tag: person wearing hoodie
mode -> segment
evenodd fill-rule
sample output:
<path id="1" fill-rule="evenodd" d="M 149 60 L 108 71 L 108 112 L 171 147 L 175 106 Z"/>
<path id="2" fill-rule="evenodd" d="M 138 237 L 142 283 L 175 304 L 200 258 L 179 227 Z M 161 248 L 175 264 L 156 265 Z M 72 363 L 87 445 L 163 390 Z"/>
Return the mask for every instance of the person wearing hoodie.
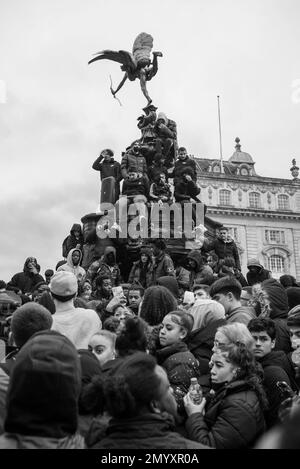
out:
<path id="1" fill-rule="evenodd" d="M 84 439 L 77 433 L 78 419 L 78 402 L 81 385 L 81 375 L 80 364 L 77 352 L 74 346 L 66 336 L 54 331 L 43 331 L 35 334 L 30 338 L 20 351 L 11 375 L 7 398 L 7 413 L 4 426 L 5 432 L 0 438 L 0 449 L 84 449 Z"/>
<path id="2" fill-rule="evenodd" d="M 112 281 L 112 287 L 120 285 L 121 281 L 121 277 L 120 270 L 116 261 L 116 250 L 113 246 L 109 246 L 105 248 L 103 256 L 99 259 L 93 262 L 90 266 L 87 272 L 87 280 L 91 281 L 93 288 L 95 285 L 95 278 L 99 276 L 103 277 L 104 276 L 109 275 Z"/>
<path id="3" fill-rule="evenodd" d="M 235 243 L 232 239 L 228 237 L 228 227 L 220 227 L 219 234 L 217 238 L 210 242 L 206 239 L 201 249 L 207 252 L 214 251 L 216 255 L 217 255 L 219 259 L 224 259 L 227 257 L 232 257 L 234 260 L 236 269 L 241 270 L 239 255 L 237 247 Z"/>
<path id="4" fill-rule="evenodd" d="M 276 328 L 276 335 L 275 350 L 281 350 L 287 353 L 291 352 L 290 334 L 287 325 L 287 320 L 289 308 L 287 293 L 283 286 L 276 280 L 271 278 L 264 281 L 253 288 L 253 300 L 256 311 L 259 318 L 264 318 L 266 317 L 274 320 Z"/>
<path id="5" fill-rule="evenodd" d="M 85 279 L 86 273 L 85 269 L 83 269 L 80 265 L 80 264 L 82 257 L 82 252 L 77 248 L 70 250 L 67 257 L 67 263 L 61 266 L 57 269 L 58 273 L 60 271 L 66 271 L 71 272 L 76 276 L 78 283 L 83 283 Z"/>
<path id="6" fill-rule="evenodd" d="M 211 285 L 214 281 L 214 277 L 213 272 L 211 268 L 208 264 L 204 264 L 204 262 L 200 251 L 196 250 L 192 250 L 187 256 L 186 261 L 186 268 L 190 271 L 189 282 L 189 290 L 192 291 L 194 284 L 202 284 Z"/>
<path id="7" fill-rule="evenodd" d="M 159 111 L 157 118 L 154 128 L 157 137 L 155 147 L 156 153 L 156 157 L 159 157 L 159 155 L 164 155 L 166 167 L 169 168 L 174 165 L 173 156 L 176 152 L 171 152 L 172 146 L 174 149 L 177 145 L 177 126 L 175 121 L 168 119 L 165 113 Z"/>
<path id="8" fill-rule="evenodd" d="M 24 294 L 31 294 L 37 284 L 44 281 L 43 277 L 39 273 L 39 267 L 36 258 L 32 257 L 28 257 L 24 264 L 23 272 L 17 273 L 13 276 L 10 282 L 8 282 L 7 287 L 8 290 L 12 289 L 17 288 Z"/>
<path id="9" fill-rule="evenodd" d="M 83 236 L 81 226 L 82 225 L 74 223 L 70 231 L 70 235 L 67 236 L 63 242 L 62 247 L 62 256 L 67 259 L 68 254 L 71 249 L 77 248 L 81 250 L 82 250 L 83 244 Z"/>
<path id="10" fill-rule="evenodd" d="M 249 321 L 248 328 L 253 338 L 255 343 L 253 351 L 256 359 L 262 367 L 264 372 L 264 378 L 263 383 L 269 403 L 269 407 L 266 413 L 266 421 L 268 428 L 280 422 L 278 412 L 280 405 L 285 398 L 276 384 L 282 380 L 292 387 L 294 391 L 299 391 L 295 380 L 295 376 L 292 364 L 284 352 L 274 350 L 276 339 L 276 328 L 273 320 L 266 318 L 261 319 L 257 318 Z"/>
<path id="11" fill-rule="evenodd" d="M 257 259 L 248 259 L 247 265 L 248 271 L 246 275 L 248 284 L 251 286 L 257 283 L 261 283 L 261 282 L 270 278 L 271 278 L 271 272 L 263 267 Z"/>
<path id="12" fill-rule="evenodd" d="M 140 252 L 140 259 L 133 263 L 128 279 L 128 283 L 131 284 L 137 282 L 141 284 L 143 288 L 147 288 L 153 284 L 153 263 L 152 254 L 150 249 L 146 247 L 141 247 Z"/>
<path id="13" fill-rule="evenodd" d="M 90 338 L 101 329 L 102 325 L 99 316 L 93 309 L 75 308 L 73 302 L 78 290 L 78 285 L 76 277 L 73 273 L 66 271 L 60 271 L 55 274 L 52 279 L 50 285 L 50 289 L 55 305 L 56 312 L 51 316 L 53 320 L 52 329 L 61 333 L 68 337 L 78 350 L 82 348 L 87 349 Z"/>

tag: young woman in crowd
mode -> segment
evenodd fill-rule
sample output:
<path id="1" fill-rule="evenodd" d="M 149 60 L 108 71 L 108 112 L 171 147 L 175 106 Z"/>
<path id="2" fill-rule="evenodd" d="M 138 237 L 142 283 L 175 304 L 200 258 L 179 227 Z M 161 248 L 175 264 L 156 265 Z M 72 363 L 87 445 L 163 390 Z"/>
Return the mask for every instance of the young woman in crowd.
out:
<path id="1" fill-rule="evenodd" d="M 253 354 L 244 344 L 237 343 L 225 345 L 217 349 L 212 356 L 210 364 L 211 372 L 212 391 L 199 405 L 195 405 L 187 394 L 184 399 L 185 408 L 188 416 L 186 426 L 188 437 L 203 444 L 220 449 L 240 449 L 252 447 L 265 429 L 264 412 L 267 405 L 266 397 L 261 382 L 262 377 L 258 375 Z"/>
<path id="2" fill-rule="evenodd" d="M 181 311 L 172 311 L 163 318 L 162 326 L 159 333 L 159 338 L 160 346 L 156 351 L 157 362 L 166 370 L 169 381 L 174 391 L 174 395 L 180 411 L 183 409 L 183 396 L 187 393 L 190 383 L 190 378 L 199 376 L 199 363 L 188 349 L 186 341 L 193 327 L 193 318 L 189 313 Z"/>

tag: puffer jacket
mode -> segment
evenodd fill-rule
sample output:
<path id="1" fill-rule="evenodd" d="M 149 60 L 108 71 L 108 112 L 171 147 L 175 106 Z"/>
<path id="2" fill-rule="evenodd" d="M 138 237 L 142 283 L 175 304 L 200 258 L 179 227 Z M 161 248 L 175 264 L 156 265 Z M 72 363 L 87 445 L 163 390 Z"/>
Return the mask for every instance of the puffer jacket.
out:
<path id="1" fill-rule="evenodd" d="M 183 449 L 209 449 L 200 443 L 185 438 L 174 431 L 175 427 L 173 418 L 167 413 L 158 414 L 152 413 L 147 413 L 133 418 L 123 419 L 111 419 L 105 437 L 92 446 L 92 449 Z"/>
<path id="2" fill-rule="evenodd" d="M 179 410 L 183 411 L 183 397 L 188 391 L 190 384 L 190 379 L 194 377 L 200 377 L 199 365 L 198 361 L 189 350 L 187 344 L 181 341 L 174 344 L 161 348 L 156 351 L 156 356 L 158 364 L 162 366 L 166 370 L 170 384 L 173 389 L 175 398 L 177 402 Z"/>
<path id="3" fill-rule="evenodd" d="M 111 267 L 107 262 L 107 257 L 109 253 L 113 253 L 116 261 L 116 250 L 113 246 L 109 246 L 105 248 L 103 256 L 99 259 L 93 262 L 90 266 L 87 272 L 87 280 L 91 281 L 94 289 L 95 289 L 95 285 L 94 281 L 97 276 L 105 276 L 107 275 L 111 277 L 112 281 L 112 286 L 118 286 L 121 281 L 121 276 L 119 267 L 116 263 Z"/>
<path id="4" fill-rule="evenodd" d="M 257 395 L 255 391 L 251 389 L 249 384 L 241 380 L 237 380 L 221 387 L 216 393 L 212 400 L 206 404 L 205 415 L 198 413 L 192 414 L 188 419 L 186 423 L 186 427 L 189 438 L 214 448 L 221 449 L 242 449 L 251 448 L 257 439 L 265 431 L 265 425 L 263 411 Z"/>

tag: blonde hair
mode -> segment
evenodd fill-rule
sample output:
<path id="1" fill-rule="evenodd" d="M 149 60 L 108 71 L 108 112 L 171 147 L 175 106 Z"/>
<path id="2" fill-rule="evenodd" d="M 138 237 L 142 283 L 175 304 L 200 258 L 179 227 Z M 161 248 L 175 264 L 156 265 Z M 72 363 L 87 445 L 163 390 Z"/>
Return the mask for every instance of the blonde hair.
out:
<path id="1" fill-rule="evenodd" d="M 243 344 L 247 349 L 252 350 L 254 344 L 254 340 L 250 332 L 245 324 L 236 322 L 236 323 L 228 324 L 220 327 L 216 330 L 225 336 L 229 343 L 225 345 Z"/>

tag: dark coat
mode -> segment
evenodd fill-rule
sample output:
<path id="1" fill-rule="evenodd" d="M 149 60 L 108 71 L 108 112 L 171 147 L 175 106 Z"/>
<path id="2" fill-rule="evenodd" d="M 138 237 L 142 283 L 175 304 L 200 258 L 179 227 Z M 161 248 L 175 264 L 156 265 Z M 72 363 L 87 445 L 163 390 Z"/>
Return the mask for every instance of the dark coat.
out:
<path id="1" fill-rule="evenodd" d="M 75 249 L 78 244 L 80 245 L 79 249 L 82 250 L 83 244 L 83 238 L 81 226 L 82 225 L 74 223 L 70 231 L 70 235 L 67 236 L 63 242 L 62 247 L 62 256 L 66 259 L 71 249 Z M 74 232 L 76 229 L 80 231 L 80 234 L 79 239 L 76 239 Z"/>
<path id="2" fill-rule="evenodd" d="M 239 256 L 237 247 L 234 241 L 232 240 L 225 242 L 219 238 L 218 238 L 210 242 L 208 242 L 204 244 L 202 249 L 206 251 L 215 251 L 216 255 L 220 258 L 218 259 L 223 259 L 226 257 L 231 257 L 235 260 L 236 268 L 240 270 L 241 270 L 241 268 Z"/>
<path id="3" fill-rule="evenodd" d="M 191 291 L 195 283 L 200 284 L 211 285 L 214 281 L 214 276 L 213 271 L 209 265 L 204 265 L 202 259 L 200 251 L 194 250 L 189 253 L 186 260 L 192 260 L 196 262 L 196 270 L 191 270 L 189 278 L 189 288 Z"/>
<path id="4" fill-rule="evenodd" d="M 175 271 L 173 262 L 170 256 L 166 253 L 162 252 L 160 256 L 155 259 L 154 270 L 154 283 L 158 278 L 169 275 L 175 277 Z"/>
<path id="5" fill-rule="evenodd" d="M 166 370 L 169 381 L 173 389 L 175 398 L 177 402 L 180 411 L 183 409 L 183 397 L 188 391 L 190 384 L 191 377 L 200 377 L 199 365 L 198 361 L 189 350 L 187 344 L 183 342 L 179 342 L 172 345 L 167 346 L 157 350 L 156 353 L 157 362 Z"/>
<path id="6" fill-rule="evenodd" d="M 44 281 L 43 277 L 38 273 L 34 274 L 30 272 L 21 272 L 14 275 L 11 280 L 7 285 L 7 288 L 15 287 L 21 290 L 23 294 L 28 293 L 32 293 L 34 290 L 35 286 L 39 283 Z"/>
<path id="7" fill-rule="evenodd" d="M 200 193 L 200 189 L 193 180 L 189 181 L 185 181 L 181 180 L 175 185 L 174 197 L 176 202 L 182 202 L 189 201 L 190 198 L 194 199 L 198 202 L 200 201 L 196 196 Z"/>
<path id="8" fill-rule="evenodd" d="M 147 288 L 153 284 L 153 263 L 149 261 L 146 265 L 146 268 L 143 269 L 142 262 L 139 260 L 135 262 L 134 263 L 131 269 L 128 279 L 128 283 L 133 284 L 131 283 L 138 282 L 145 288 Z"/>
<path id="9" fill-rule="evenodd" d="M 188 436 L 194 440 L 218 449 L 244 449 L 252 447 L 258 437 L 263 433 L 265 426 L 263 411 L 257 395 L 255 391 L 251 389 L 249 384 L 244 381 L 235 381 L 221 387 L 216 393 L 212 400 L 206 404 L 205 415 L 198 413 L 193 414 L 187 419 L 186 426 Z"/>
<path id="10" fill-rule="evenodd" d="M 281 352 L 271 352 L 261 359 L 259 362 L 262 366 L 264 372 L 264 376 L 263 385 L 266 392 L 267 398 L 269 403 L 269 407 L 265 414 L 266 422 L 268 428 L 276 424 L 279 424 L 280 422 L 278 415 L 278 410 L 281 403 L 284 399 L 281 392 L 275 384 L 279 381 L 285 381 L 289 385 L 291 385 L 288 374 L 286 372 L 282 367 L 277 364 L 281 362 L 276 356 L 276 354 Z"/>
<path id="11" fill-rule="evenodd" d="M 199 367 L 201 375 L 199 382 L 203 388 L 205 394 L 210 388 L 210 381 L 209 362 L 212 355 L 212 349 L 214 344 L 214 340 L 215 334 L 218 328 L 226 324 L 226 319 L 219 319 L 214 321 L 213 321 L 204 328 L 192 331 L 188 339 L 188 347 L 199 363 Z"/>
<path id="12" fill-rule="evenodd" d="M 246 273 L 247 281 L 249 285 L 250 286 L 254 285 L 254 284 L 263 282 L 263 281 L 268 279 L 271 278 L 271 272 L 261 267 L 260 271 L 256 274 L 249 271 Z"/>
<path id="13" fill-rule="evenodd" d="M 140 177 L 139 179 L 133 180 L 125 179 L 123 183 L 122 191 L 122 195 L 133 196 L 139 195 L 143 195 L 148 198 L 149 196 L 149 184 L 146 178 L 144 177 Z"/>
<path id="14" fill-rule="evenodd" d="M 109 161 L 103 161 L 103 157 L 99 156 L 95 161 L 92 166 L 93 169 L 100 172 L 100 174 L 101 180 L 107 177 L 114 177 L 117 183 L 121 182 L 122 177 L 121 172 L 121 167 L 120 163 L 114 160 L 113 158 Z"/>
<path id="15" fill-rule="evenodd" d="M 167 413 L 160 414 L 149 413 L 132 418 L 124 419 L 112 419 L 109 424 L 105 437 L 92 447 L 92 449 L 182 449 L 207 449 L 204 445 L 187 439 L 183 437 L 174 431 L 174 421 Z"/>
<path id="16" fill-rule="evenodd" d="M 172 177 L 174 177 L 174 185 L 178 183 L 180 180 L 184 171 L 185 171 L 187 167 L 191 168 L 192 172 L 192 178 L 195 183 L 197 179 L 197 175 L 196 164 L 194 160 L 188 157 L 183 161 L 179 159 L 175 162 L 174 173 L 173 171 Z"/>

